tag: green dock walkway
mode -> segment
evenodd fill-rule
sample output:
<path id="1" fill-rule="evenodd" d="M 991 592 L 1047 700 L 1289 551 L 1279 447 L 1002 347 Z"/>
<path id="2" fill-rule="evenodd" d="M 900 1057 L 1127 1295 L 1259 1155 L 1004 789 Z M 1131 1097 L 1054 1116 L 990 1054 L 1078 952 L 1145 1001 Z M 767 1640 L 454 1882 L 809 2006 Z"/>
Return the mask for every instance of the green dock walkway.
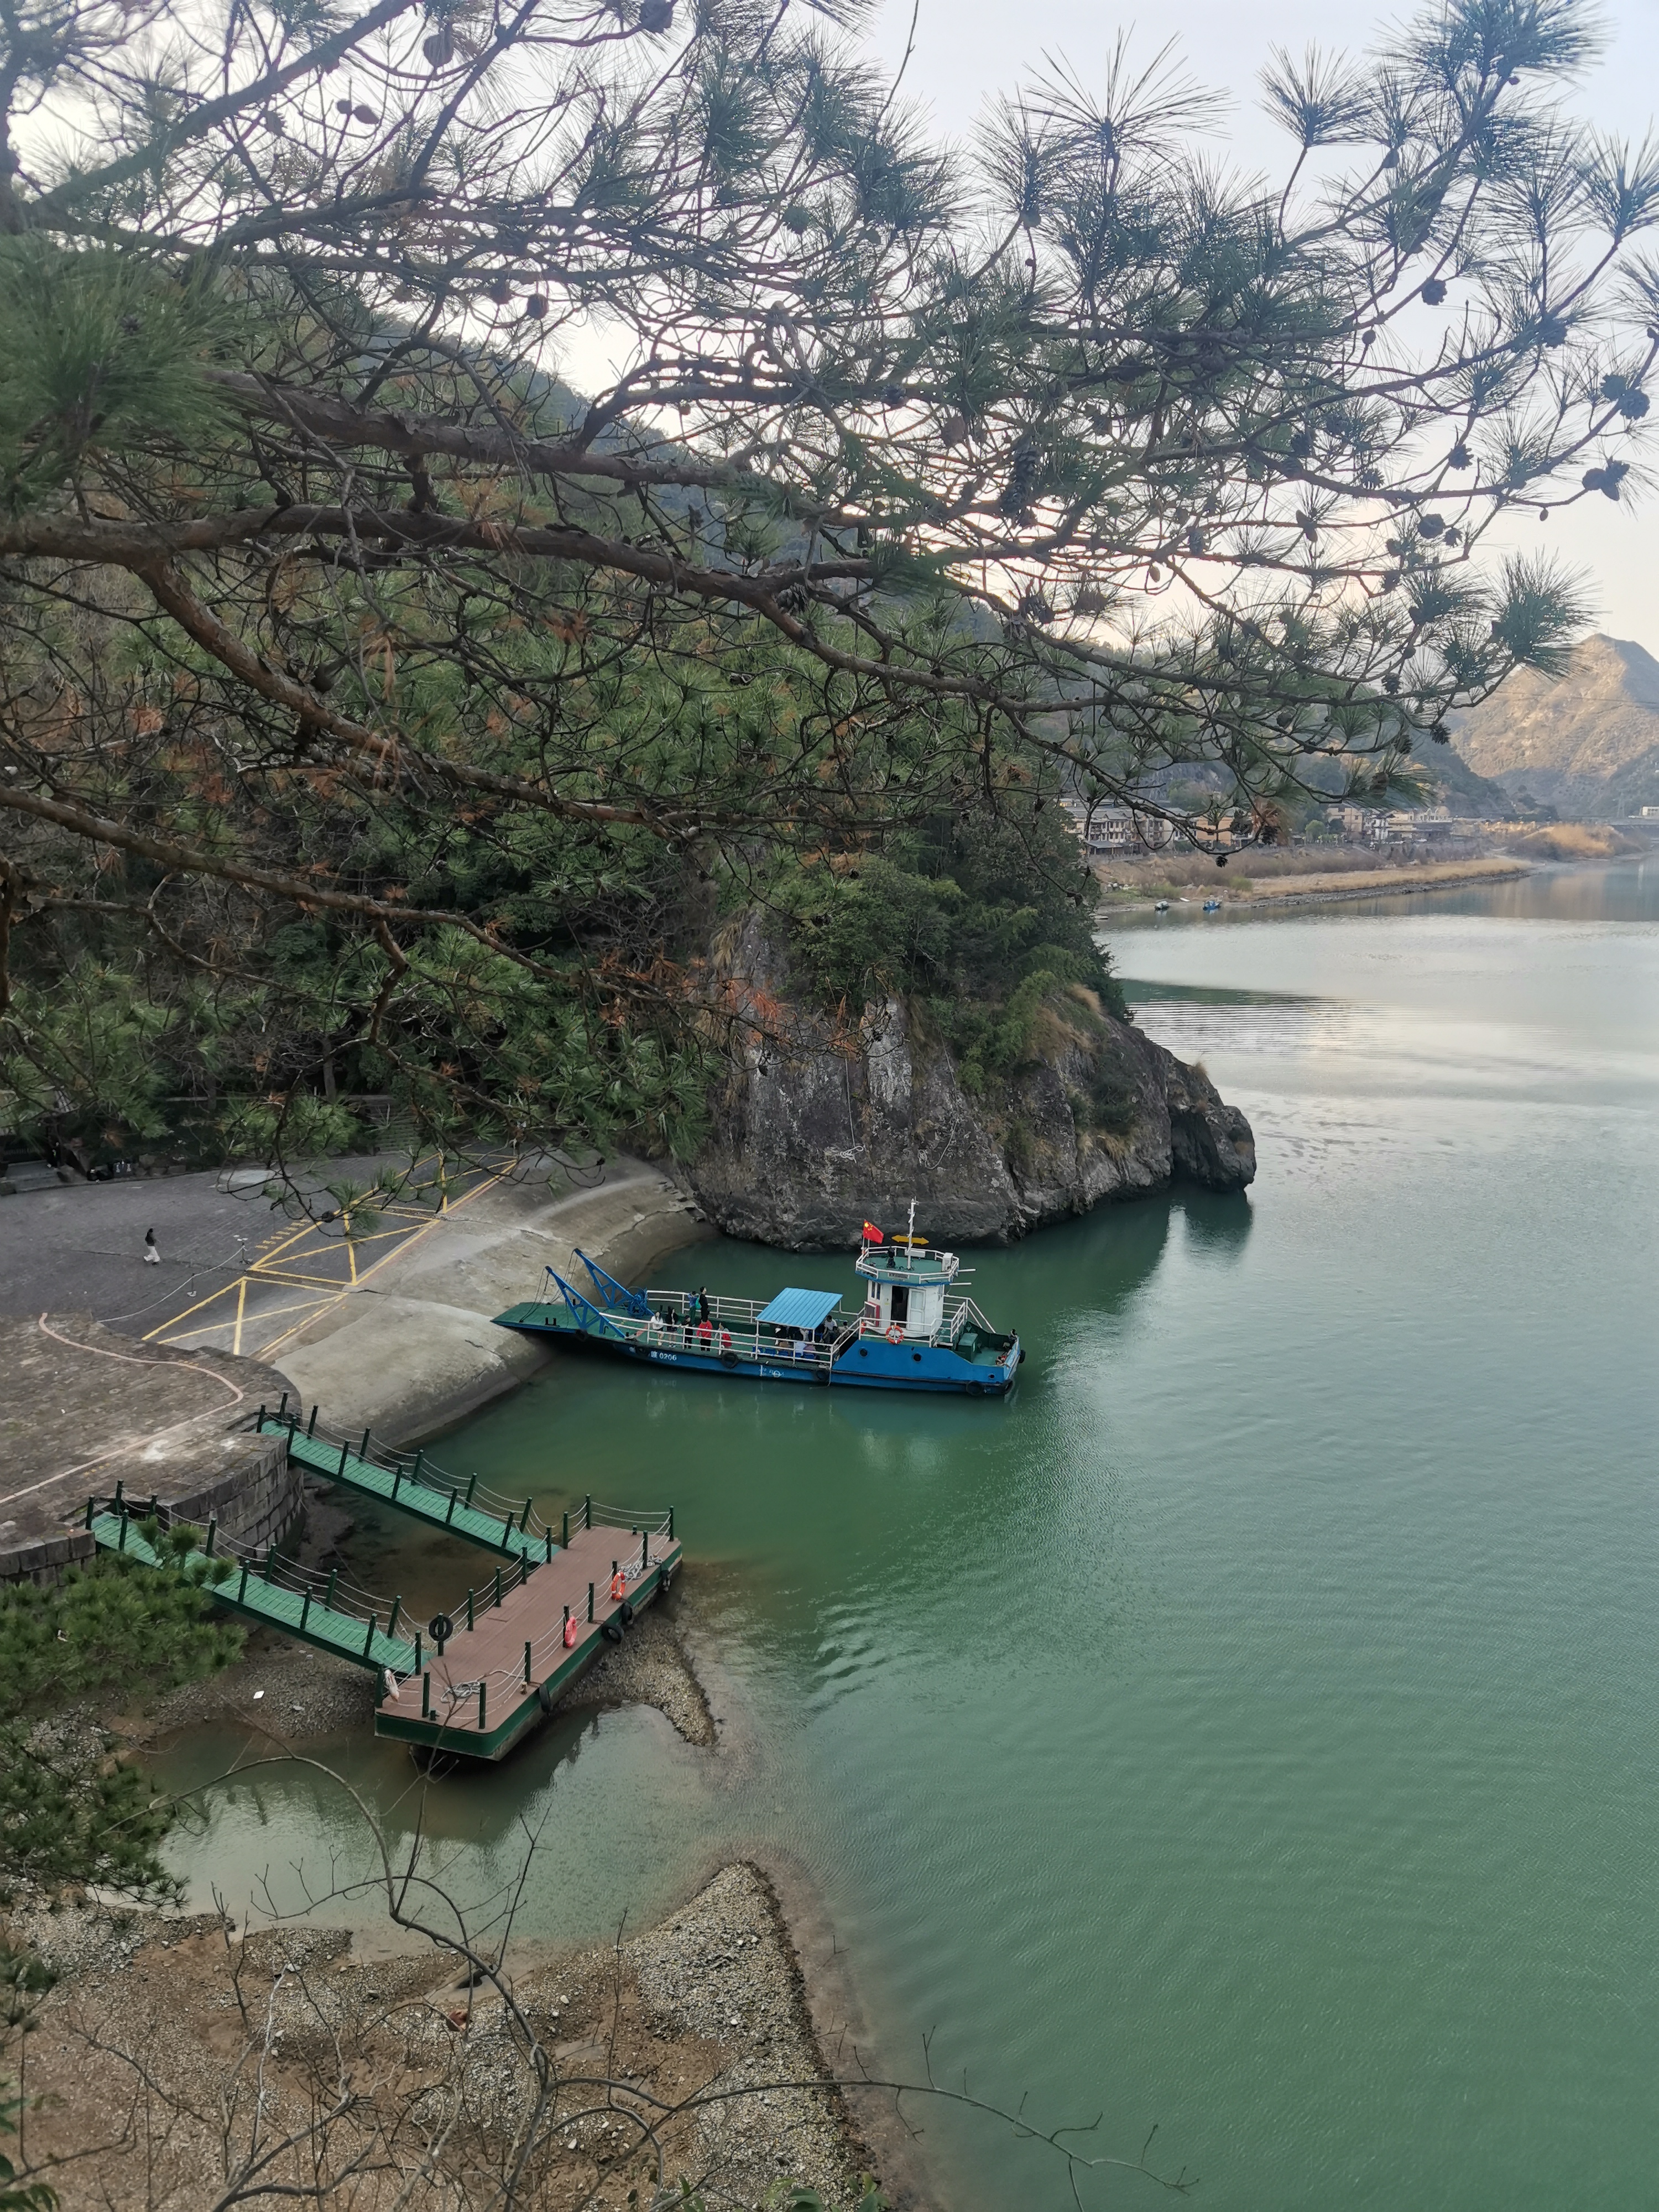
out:
<path id="1" fill-rule="evenodd" d="M 256 1556 L 223 1554 L 234 1570 L 225 1580 L 202 1584 L 215 1602 L 249 1621 L 274 1628 L 374 1671 L 389 1669 L 402 1676 L 418 1670 L 422 1658 L 416 1644 L 393 1632 L 401 1607 L 396 1600 L 385 1611 L 388 1627 L 381 1628 L 378 1611 L 366 1616 L 344 1610 L 333 1601 L 336 1578 L 315 1576 L 271 1553 L 261 1562 Z M 107 1508 L 90 1511 L 86 1522 L 100 1547 L 154 1567 L 177 1563 L 176 1554 L 152 1547 L 137 1519 Z"/>
<path id="2" fill-rule="evenodd" d="M 423 1455 L 385 1452 L 374 1458 L 368 1457 L 371 1439 L 367 1431 L 360 1446 L 317 1435 L 285 1413 L 262 1411 L 254 1425 L 260 1432 L 287 1434 L 290 1459 L 322 1479 L 349 1487 L 423 1522 L 480 1546 L 502 1558 L 521 1559 L 530 1564 L 549 1561 L 560 1547 L 550 1531 L 534 1518 L 530 1498 L 520 1504 L 478 1489 L 476 1480 L 465 1485 L 423 1464 Z"/>

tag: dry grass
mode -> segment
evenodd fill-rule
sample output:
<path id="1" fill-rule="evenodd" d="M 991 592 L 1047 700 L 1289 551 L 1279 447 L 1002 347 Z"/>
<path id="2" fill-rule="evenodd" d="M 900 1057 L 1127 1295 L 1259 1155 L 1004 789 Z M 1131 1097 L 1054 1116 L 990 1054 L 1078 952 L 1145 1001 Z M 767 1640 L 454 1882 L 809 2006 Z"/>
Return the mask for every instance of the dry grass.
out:
<path id="1" fill-rule="evenodd" d="M 1549 825 L 1510 841 L 1510 850 L 1538 860 L 1568 861 L 1613 858 L 1644 849 L 1608 826 L 1566 823 Z"/>

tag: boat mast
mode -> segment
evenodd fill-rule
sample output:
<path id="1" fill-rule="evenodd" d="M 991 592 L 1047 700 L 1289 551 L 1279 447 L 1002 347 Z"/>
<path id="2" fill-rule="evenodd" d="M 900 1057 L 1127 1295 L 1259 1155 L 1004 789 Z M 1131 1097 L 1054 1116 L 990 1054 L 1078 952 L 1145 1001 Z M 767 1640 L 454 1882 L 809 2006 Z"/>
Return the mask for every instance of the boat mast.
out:
<path id="1" fill-rule="evenodd" d="M 914 1244 L 914 1226 L 916 1206 L 914 1196 L 909 1204 L 907 1240 L 907 1255 L 906 1263 L 908 1271 L 913 1263 Z"/>

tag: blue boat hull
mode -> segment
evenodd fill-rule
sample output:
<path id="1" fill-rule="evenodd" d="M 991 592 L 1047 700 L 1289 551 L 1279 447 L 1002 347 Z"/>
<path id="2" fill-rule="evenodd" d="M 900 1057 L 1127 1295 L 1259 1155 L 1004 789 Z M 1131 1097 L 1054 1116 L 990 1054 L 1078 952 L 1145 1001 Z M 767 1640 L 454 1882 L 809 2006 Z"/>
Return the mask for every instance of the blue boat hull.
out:
<path id="1" fill-rule="evenodd" d="M 829 1370 L 783 1358 L 756 1358 L 700 1351 L 683 1344 L 648 1344 L 557 1318 L 560 1308 L 517 1309 L 495 1323 L 522 1334 L 650 1366 L 712 1374 L 732 1379 L 764 1380 L 799 1385 L 939 1392 L 981 1397 L 1004 1395 L 1012 1387 L 1024 1354 L 1016 1338 L 997 1364 L 975 1365 L 946 1346 L 892 1344 L 879 1337 L 849 1346 Z"/>

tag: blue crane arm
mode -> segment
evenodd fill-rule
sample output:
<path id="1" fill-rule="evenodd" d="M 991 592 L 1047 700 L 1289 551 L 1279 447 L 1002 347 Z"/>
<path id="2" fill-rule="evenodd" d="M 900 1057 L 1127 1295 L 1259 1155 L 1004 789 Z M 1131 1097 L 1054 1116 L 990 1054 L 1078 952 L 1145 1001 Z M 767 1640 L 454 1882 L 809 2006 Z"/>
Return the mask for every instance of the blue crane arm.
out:
<path id="1" fill-rule="evenodd" d="M 593 1280 L 604 1304 L 609 1308 L 620 1307 L 637 1318 L 649 1320 L 651 1310 L 645 1292 L 623 1285 L 578 1248 L 574 1248 L 574 1256 L 581 1261 Z"/>
<path id="2" fill-rule="evenodd" d="M 626 1335 L 608 1316 L 549 1266 L 545 1272 L 557 1285 L 565 1303 L 575 1316 L 580 1328 L 586 1332 L 592 1323 L 600 1331 L 623 1337 Z"/>

